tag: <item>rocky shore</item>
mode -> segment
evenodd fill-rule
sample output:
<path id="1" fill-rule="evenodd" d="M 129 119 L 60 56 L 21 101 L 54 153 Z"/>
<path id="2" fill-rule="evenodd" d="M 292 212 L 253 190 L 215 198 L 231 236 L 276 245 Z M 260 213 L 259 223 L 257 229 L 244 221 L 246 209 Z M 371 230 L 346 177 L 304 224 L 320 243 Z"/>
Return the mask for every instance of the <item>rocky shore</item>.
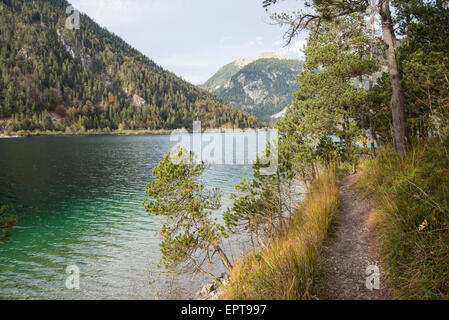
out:
<path id="1" fill-rule="evenodd" d="M 0 134 L 0 139 L 5 138 L 5 139 L 8 138 L 18 138 L 21 136 L 15 135 L 11 135 L 11 136 Z"/>
<path id="2" fill-rule="evenodd" d="M 196 294 L 197 294 L 199 300 L 219 300 L 221 295 L 223 291 L 223 287 L 227 285 L 229 282 L 229 277 L 227 274 L 223 273 L 217 279 L 210 282 L 205 285 L 199 290 L 198 290 Z"/>

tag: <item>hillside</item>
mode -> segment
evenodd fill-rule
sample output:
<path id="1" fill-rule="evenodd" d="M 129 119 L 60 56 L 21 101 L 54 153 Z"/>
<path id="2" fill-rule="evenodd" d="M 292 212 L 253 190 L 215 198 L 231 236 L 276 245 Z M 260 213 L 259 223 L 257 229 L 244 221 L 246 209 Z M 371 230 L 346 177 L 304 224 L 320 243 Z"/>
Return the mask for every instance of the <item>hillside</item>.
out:
<path id="1" fill-rule="evenodd" d="M 228 83 L 235 74 L 241 70 L 241 68 L 235 63 L 237 62 L 233 62 L 226 65 L 221 68 L 209 79 L 203 84 L 204 85 L 199 86 L 211 92 L 213 92 L 221 88 Z"/>
<path id="2" fill-rule="evenodd" d="M 42 1 L 0 0 L 0 119 L 8 120 L 8 131 L 29 130 L 83 131 L 90 129 L 102 130 L 127 129 L 170 129 L 182 127 L 191 128 L 193 120 L 201 120 L 204 127 L 236 126 L 241 127 L 254 126 L 255 119 L 219 100 L 213 95 L 182 80 L 172 73 L 166 71 L 115 35 L 102 28 L 87 16 L 81 15 L 79 30 L 70 30 L 65 28 L 67 0 Z"/>
<path id="3" fill-rule="evenodd" d="M 265 59 L 265 57 L 251 61 L 238 60 L 221 68 L 216 74 L 205 83 L 202 87 L 217 95 L 221 99 L 261 119 L 265 119 L 283 110 L 293 99 L 291 93 L 296 91 L 297 87 L 296 78 L 300 74 L 302 63 L 298 60 L 283 59 L 278 57 L 271 57 L 267 54 Z"/>

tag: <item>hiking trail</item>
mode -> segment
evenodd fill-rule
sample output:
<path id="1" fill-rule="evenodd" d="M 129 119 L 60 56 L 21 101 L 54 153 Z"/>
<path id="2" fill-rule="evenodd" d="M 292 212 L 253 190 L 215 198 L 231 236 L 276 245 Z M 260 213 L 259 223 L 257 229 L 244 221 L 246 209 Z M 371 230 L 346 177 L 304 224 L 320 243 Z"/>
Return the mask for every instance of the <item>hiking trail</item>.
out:
<path id="1" fill-rule="evenodd" d="M 335 227 L 325 250 L 328 288 L 328 300 L 370 300 L 389 299 L 389 294 L 385 286 L 385 274 L 382 265 L 379 243 L 374 227 L 373 214 L 369 200 L 358 191 L 355 186 L 359 173 L 344 178 L 339 184 L 339 188 L 341 204 L 339 212 L 336 218 Z M 377 265 L 380 272 L 380 289 L 369 290 L 366 286 L 367 277 L 373 274 L 372 270 L 368 275 L 365 273 L 369 265 Z"/>

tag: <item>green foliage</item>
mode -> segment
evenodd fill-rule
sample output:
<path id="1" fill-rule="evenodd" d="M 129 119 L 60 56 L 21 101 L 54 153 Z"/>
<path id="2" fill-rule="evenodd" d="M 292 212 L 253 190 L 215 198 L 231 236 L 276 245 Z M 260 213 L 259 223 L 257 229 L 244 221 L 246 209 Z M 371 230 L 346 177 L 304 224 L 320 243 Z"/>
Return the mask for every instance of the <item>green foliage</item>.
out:
<path id="1" fill-rule="evenodd" d="M 86 15 L 81 15 L 80 30 L 70 31 L 65 28 L 66 8 L 69 4 L 66 0 L 44 1 L 0 0 L 0 44 L 0 119 L 7 118 L 12 120 L 9 124 L 9 131 L 28 130 L 48 130 L 65 131 L 67 127 L 76 132 L 93 129 L 117 129 L 121 124 L 126 130 L 146 129 L 150 130 L 183 128 L 191 128 L 194 120 L 201 120 L 204 127 L 236 126 L 243 128 L 256 125 L 255 119 L 221 102 L 211 94 L 188 83 L 161 68 L 115 35 L 100 27 Z"/>
<path id="2" fill-rule="evenodd" d="M 296 169 L 304 180 L 312 180 L 317 171 L 315 166 L 317 162 L 326 163 L 336 160 L 347 161 L 355 166 L 360 156 L 361 150 L 357 143 L 364 134 L 361 127 L 359 120 L 363 115 L 369 100 L 368 92 L 362 87 L 355 87 L 353 79 L 367 77 L 378 69 L 379 62 L 368 54 L 370 41 L 369 37 L 364 33 L 362 16 L 353 15 L 345 18 L 341 18 L 329 23 L 323 23 L 319 30 L 311 34 L 305 51 L 306 55 L 305 69 L 298 80 L 300 84 L 295 100 L 288 110 L 284 120 L 279 122 L 278 126 L 281 136 L 293 151 L 296 157 Z"/>
<path id="3" fill-rule="evenodd" d="M 157 167 L 153 169 L 154 180 L 146 186 L 146 192 L 149 198 L 144 202 L 144 206 L 149 215 L 162 216 L 166 219 L 162 229 L 163 239 L 160 244 L 163 264 L 169 269 L 174 269 L 188 263 L 192 264 L 198 271 L 205 272 L 202 267 L 205 261 L 210 261 L 214 254 L 218 253 L 226 268 L 230 268 L 230 264 L 220 245 L 223 238 L 227 237 L 224 226 L 218 223 L 212 212 L 220 207 L 221 194 L 218 189 L 210 190 L 205 190 L 203 185 L 199 183 L 198 179 L 206 168 L 206 163 L 197 163 L 193 154 L 184 149 L 178 149 L 166 155 Z"/>
<path id="4" fill-rule="evenodd" d="M 398 53 L 403 80 L 402 84 L 406 95 L 407 103 L 408 127 L 410 132 L 421 137 L 426 137 L 432 132 L 439 132 L 449 125 L 449 58 L 446 54 L 449 50 L 449 27 L 447 23 L 449 16 L 449 11 L 445 6 L 445 1 L 433 1 L 424 3 L 420 1 L 408 1 L 401 4 L 400 16 L 403 20 L 403 24 L 412 15 L 415 22 L 407 27 L 407 36 L 401 42 Z"/>
<path id="5" fill-rule="evenodd" d="M 7 239 L 11 234 L 12 230 L 17 223 L 18 221 L 16 217 L 8 216 L 7 217 L 8 207 L 6 206 L 1 206 L 0 209 L 0 232 L 1 230 L 0 237 L 0 241 Z"/>
<path id="6" fill-rule="evenodd" d="M 292 213 L 293 203 L 292 205 L 293 184 L 294 174 L 292 170 L 292 158 L 283 144 L 272 146 L 268 144 L 264 153 L 264 158 L 269 158 L 271 152 L 278 152 L 279 162 L 275 174 L 271 175 L 261 175 L 261 169 L 265 168 L 270 164 L 261 164 L 261 157 L 257 157 L 256 161 L 253 165 L 254 172 L 253 179 L 249 180 L 245 179 L 239 184 L 235 186 L 237 193 L 230 195 L 234 205 L 224 213 L 224 218 L 228 229 L 235 233 L 244 231 L 250 234 L 253 247 L 255 247 L 255 242 L 266 241 L 282 234 L 285 222 Z"/>
<path id="7" fill-rule="evenodd" d="M 449 254 L 449 238 L 448 234 L 449 226 L 449 140 L 446 136 L 442 143 L 439 139 L 434 138 L 425 142 L 415 142 L 412 149 L 405 158 L 399 158 L 391 148 L 383 149 L 376 158 L 365 163 L 361 181 L 361 185 L 364 189 L 374 200 L 379 210 L 378 216 L 378 229 L 382 237 L 384 255 L 387 260 L 391 275 L 390 281 L 394 290 L 394 298 L 407 299 L 449 299 L 449 284 L 448 279 L 449 269 L 447 261 Z"/>
<path id="8" fill-rule="evenodd" d="M 440 0 L 424 1 L 420 0 L 394 1 L 396 20 L 403 35 L 398 44 L 397 59 L 402 79 L 400 86 L 393 81 L 399 79 L 396 68 L 390 64 L 390 76 L 376 72 L 382 64 L 381 47 L 371 45 L 360 16 L 350 13 L 365 11 L 368 1 L 342 3 L 330 0 L 317 0 L 305 4 L 313 9 L 311 13 L 273 14 L 274 19 L 290 28 L 287 35 L 289 41 L 301 30 L 312 29 L 306 52 L 305 70 L 299 80 L 301 84 L 296 99 L 288 109 L 285 119 L 277 124 L 282 141 L 291 150 L 295 173 L 304 180 L 312 180 L 320 170 L 319 165 L 332 163 L 332 159 L 356 164 L 364 150 L 359 147 L 366 144 L 366 123 L 368 119 L 371 138 L 375 139 L 378 147 L 384 146 L 375 158 L 364 163 L 361 185 L 377 204 L 376 225 L 382 238 L 384 256 L 391 273 L 390 283 L 395 298 L 416 299 L 449 299 L 448 267 L 449 193 L 449 62 L 447 55 L 449 48 L 449 33 L 447 1 Z M 243 284 L 234 293 L 247 292 L 255 287 L 250 283 L 260 274 L 256 285 L 271 283 L 273 275 L 251 270 L 253 263 L 259 269 L 260 255 L 238 266 L 240 274 L 233 278 L 237 285 Z M 399 156 L 389 144 L 396 143 L 396 148 L 403 141 L 394 136 L 394 131 L 402 133 L 403 126 L 392 121 L 392 111 L 401 111 L 401 101 L 393 99 L 397 106 L 390 105 L 393 91 L 399 99 L 403 90 L 406 100 L 405 106 L 410 147 L 409 153 Z M 278 267 L 277 259 L 270 259 L 269 268 Z M 267 8 L 279 1 L 267 0 L 263 3 Z M 373 82 L 366 84 L 368 78 L 378 78 Z M 383 11 L 384 25 L 389 20 Z M 383 34 L 390 41 L 396 37 Z"/>
<path id="9" fill-rule="evenodd" d="M 241 70 L 234 61 L 222 67 L 210 78 L 201 86 L 202 88 L 211 92 L 214 93 L 218 88 L 222 87 L 228 83 L 235 74 Z"/>

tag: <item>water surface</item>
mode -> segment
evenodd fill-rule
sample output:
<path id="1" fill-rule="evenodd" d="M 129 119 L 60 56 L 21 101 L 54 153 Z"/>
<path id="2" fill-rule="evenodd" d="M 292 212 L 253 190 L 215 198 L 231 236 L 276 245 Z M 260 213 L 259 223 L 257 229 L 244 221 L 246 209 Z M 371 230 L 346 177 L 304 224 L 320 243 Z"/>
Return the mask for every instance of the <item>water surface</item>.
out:
<path id="1" fill-rule="evenodd" d="M 18 216 L 19 224 L 12 236 L 5 244 L 0 245 L 0 298 L 23 299 L 148 299 L 188 297 L 204 283 L 204 278 L 187 273 L 173 280 L 171 276 L 163 273 L 157 266 L 160 257 L 158 243 L 161 220 L 147 215 L 141 204 L 145 197 L 145 186 L 151 179 L 151 171 L 174 144 L 167 136 L 88 136 L 84 137 L 40 137 L 13 139 L 0 139 L 0 204 L 8 204 L 11 212 Z M 230 205 L 227 196 L 243 177 L 249 177 L 252 171 L 250 165 L 214 165 L 209 168 L 204 177 L 207 186 L 219 186 L 225 193 L 224 206 Z M 77 265 L 81 271 L 81 291 L 66 290 L 65 283 L 67 276 L 64 270 L 70 265 Z"/>

